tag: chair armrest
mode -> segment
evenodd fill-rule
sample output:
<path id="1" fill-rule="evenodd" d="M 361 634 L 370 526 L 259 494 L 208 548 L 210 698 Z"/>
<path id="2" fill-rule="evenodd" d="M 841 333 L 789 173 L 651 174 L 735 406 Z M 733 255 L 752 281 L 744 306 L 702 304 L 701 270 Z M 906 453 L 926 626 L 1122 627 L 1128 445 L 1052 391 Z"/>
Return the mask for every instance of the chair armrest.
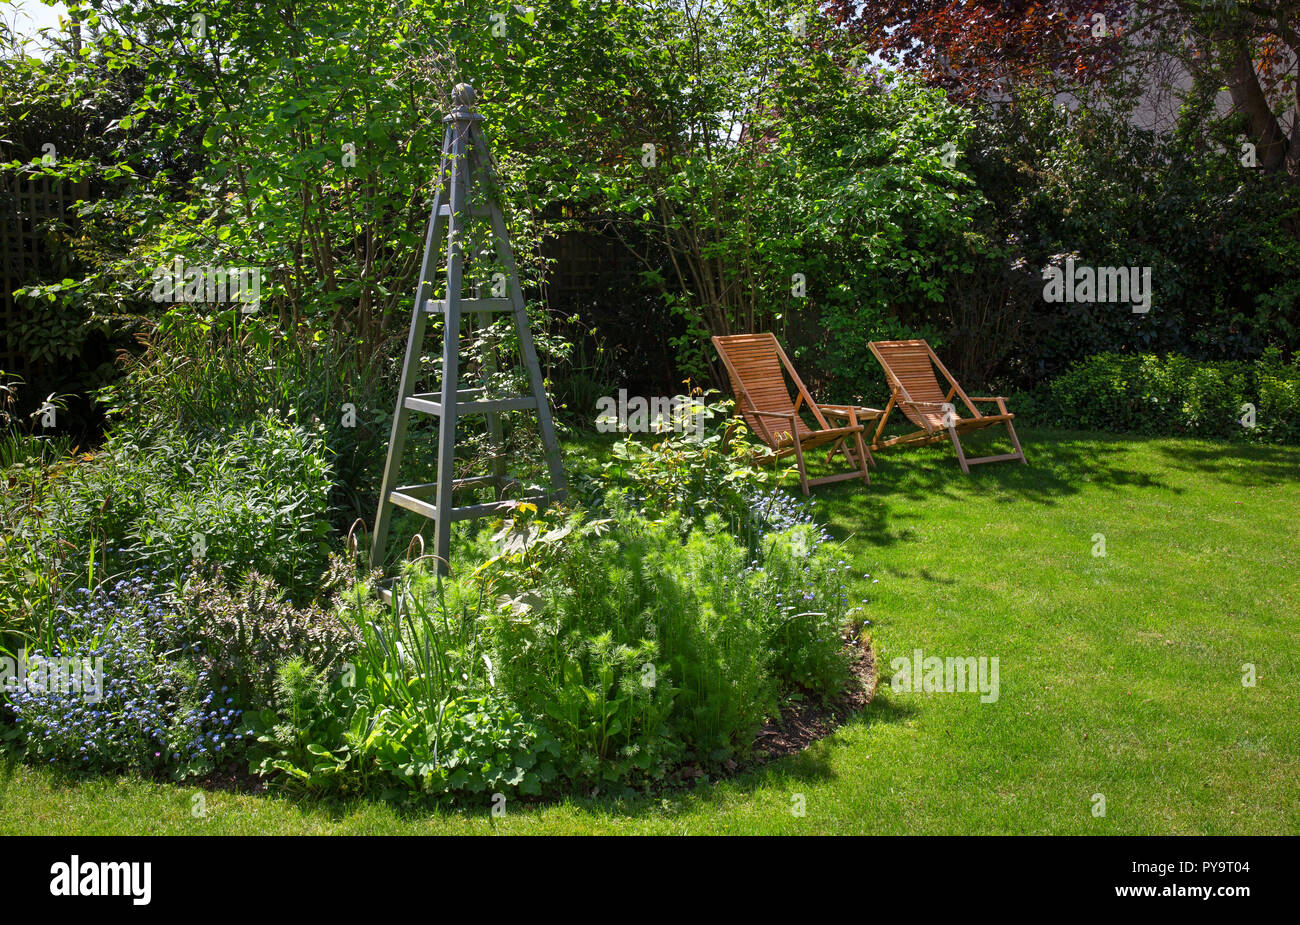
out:
<path id="1" fill-rule="evenodd" d="M 868 419 L 872 419 L 884 413 L 881 409 L 876 409 L 863 406 L 820 404 L 816 406 L 822 411 L 834 415 L 848 417 L 855 415 Z"/>
<path id="2" fill-rule="evenodd" d="M 897 402 L 900 406 L 905 405 L 921 409 L 935 409 L 945 415 L 943 422 L 944 426 L 951 426 L 946 416 L 951 413 L 953 417 L 953 422 L 967 420 L 962 418 L 954 404 L 950 401 L 940 402 L 914 401 L 899 398 Z M 927 419 L 925 427 L 927 433 L 933 432 Z M 980 416 L 976 411 L 976 417 Z"/>
<path id="3" fill-rule="evenodd" d="M 996 402 L 1000 413 L 1004 414 L 1008 413 L 1005 402 L 1005 397 L 999 396 L 994 396 L 990 397 L 970 397 L 970 402 Z"/>
<path id="4" fill-rule="evenodd" d="M 743 408 L 738 402 L 735 412 L 738 415 L 750 414 L 767 417 L 775 417 L 787 420 L 797 416 L 797 409 L 794 415 L 789 413 L 758 410 L 747 391 L 743 391 L 743 401 L 751 407 Z"/>

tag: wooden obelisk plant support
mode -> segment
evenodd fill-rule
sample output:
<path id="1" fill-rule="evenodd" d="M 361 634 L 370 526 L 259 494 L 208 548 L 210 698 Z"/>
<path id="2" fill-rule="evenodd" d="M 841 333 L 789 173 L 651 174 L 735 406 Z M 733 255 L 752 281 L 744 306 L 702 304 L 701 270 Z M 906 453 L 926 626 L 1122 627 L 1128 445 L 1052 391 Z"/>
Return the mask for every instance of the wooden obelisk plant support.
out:
<path id="1" fill-rule="evenodd" d="M 516 265 L 497 196 L 491 158 L 479 127 L 483 117 L 472 110 L 477 95 L 471 86 L 462 83 L 453 90 L 453 110 L 443 118 L 445 128 L 437 186 L 430 215 L 375 524 L 370 559 L 371 568 L 383 569 L 388 533 L 396 505 L 434 521 L 433 549 L 440 574 L 448 572 L 451 523 L 496 514 L 513 504 L 504 494 L 519 483 L 505 474 L 500 413 L 510 411 L 535 411 L 551 483 L 549 492 L 532 491 L 517 498 L 540 504 L 564 496 L 565 478 L 543 380 L 530 331 Z M 487 394 L 494 361 L 484 362 L 482 387 L 468 388 L 458 384 L 463 319 L 467 313 L 477 319 L 480 330 L 489 327 L 494 313 L 510 312 L 530 394 L 495 398 Z M 433 483 L 397 484 L 410 411 L 438 418 L 437 473 Z M 483 415 L 492 457 L 490 475 L 454 479 L 458 417 Z M 428 317 L 435 313 L 443 318 L 442 382 L 435 393 L 415 393 Z M 490 245 L 469 254 L 469 263 L 479 278 L 485 265 L 500 270 L 492 275 L 491 298 L 464 297 L 467 256 L 465 251 L 475 222 L 486 222 Z M 495 501 L 455 507 L 453 496 L 458 490 L 491 486 Z M 444 232 L 446 241 L 445 292 L 435 295 L 435 281 Z"/>

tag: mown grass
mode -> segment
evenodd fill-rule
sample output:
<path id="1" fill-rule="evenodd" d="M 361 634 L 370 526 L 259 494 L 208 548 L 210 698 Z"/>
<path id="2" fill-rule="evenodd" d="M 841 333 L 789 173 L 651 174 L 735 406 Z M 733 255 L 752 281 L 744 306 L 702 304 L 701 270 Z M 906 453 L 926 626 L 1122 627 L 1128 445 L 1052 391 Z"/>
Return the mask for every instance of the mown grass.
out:
<path id="1" fill-rule="evenodd" d="M 1032 465 L 994 464 L 963 478 L 946 448 L 881 454 L 870 489 L 846 482 L 816 491 L 816 506 L 845 546 L 867 593 L 883 678 L 877 699 L 865 713 L 803 754 L 739 778 L 643 801 L 575 800 L 537 806 L 513 806 L 499 819 L 483 808 L 436 815 L 403 815 L 377 802 L 324 806 L 277 797 L 205 793 L 204 813 L 196 814 L 196 790 L 133 780 L 67 781 L 42 770 L 0 765 L 0 833 L 444 834 L 465 833 L 1300 833 L 1300 563 L 1295 545 L 1300 497 L 1300 450 L 1030 430 L 1022 435 Z M 999 657 L 1000 697 L 982 704 L 977 694 L 900 694 L 889 690 L 889 662 L 918 648 L 928 655 Z M 1242 686 L 1245 663 L 1256 666 L 1257 686 Z M 1093 557 L 1094 534 L 1104 534 L 1107 556 Z M 1106 816 L 1092 812 L 1099 792 L 1105 796 Z M 801 797 L 806 815 L 791 812 Z"/>

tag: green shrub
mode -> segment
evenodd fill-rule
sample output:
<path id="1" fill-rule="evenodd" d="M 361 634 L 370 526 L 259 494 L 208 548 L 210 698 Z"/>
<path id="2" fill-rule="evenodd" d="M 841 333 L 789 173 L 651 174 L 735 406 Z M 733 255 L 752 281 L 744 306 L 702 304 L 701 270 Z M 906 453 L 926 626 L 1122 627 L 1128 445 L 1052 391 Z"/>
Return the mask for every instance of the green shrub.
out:
<path id="1" fill-rule="evenodd" d="M 1239 362 L 1199 362 L 1180 356 L 1099 354 L 1081 361 L 1015 406 L 1018 414 L 1036 424 L 1152 435 L 1186 435 L 1277 443 L 1300 442 L 1300 362 L 1284 363 L 1277 351 L 1270 351 L 1256 365 Z M 1247 405 L 1255 406 L 1255 426 L 1245 424 Z"/>
<path id="2" fill-rule="evenodd" d="M 839 634 L 846 617 L 843 565 L 817 531 L 805 524 L 764 538 L 757 556 L 727 531 L 720 515 L 707 516 L 701 526 L 686 529 L 674 513 L 648 522 L 616 492 L 607 500 L 611 518 L 594 522 L 538 520 L 523 506 L 498 535 L 503 552 L 481 569 L 503 600 L 489 625 L 501 685 L 525 709 L 540 715 L 564 747 L 565 771 L 577 780 L 642 780 L 659 776 L 680 756 L 711 763 L 743 753 L 758 725 L 773 712 L 781 693 L 798 684 L 821 696 L 838 693 L 848 676 Z"/>
<path id="3" fill-rule="evenodd" d="M 1252 435 L 1263 442 L 1285 444 L 1300 444 L 1300 352 L 1296 355 L 1291 364 L 1283 362 L 1280 351 L 1267 351 L 1258 368 L 1257 405 L 1257 425 Z"/>
<path id="4" fill-rule="evenodd" d="M 583 783 L 623 781 L 633 783 L 660 777 L 683 750 L 667 720 L 681 686 L 660 675 L 664 654 L 655 635 L 659 624 L 645 609 L 647 570 L 653 566 L 639 557 L 646 547 L 625 536 L 611 537 L 609 520 L 586 521 L 580 514 L 564 518 L 556 511 L 543 521 L 531 505 L 522 505 L 494 536 L 500 552 L 477 571 L 491 605 L 484 628 L 497 686 L 550 730 L 562 748 L 562 768 L 567 777 Z M 675 532 L 661 531 L 661 538 L 676 546 L 681 541 Z"/>
<path id="5" fill-rule="evenodd" d="M 333 465 L 329 510 L 342 530 L 358 516 L 372 516 L 394 399 L 380 382 L 390 380 L 379 357 L 367 366 L 353 351 L 332 347 L 330 338 L 316 336 L 305 326 L 289 333 L 255 317 L 242 318 L 235 327 L 216 318 L 177 314 L 166 316 L 145 343 L 144 353 L 127 361 L 125 374 L 116 383 L 99 391 L 97 399 L 117 429 L 137 433 L 173 428 L 190 438 L 203 439 L 214 433 L 235 433 L 267 417 L 309 424 L 326 448 Z"/>
<path id="6" fill-rule="evenodd" d="M 298 659 L 316 671 L 336 671 L 345 659 L 355 658 L 358 633 L 332 610 L 313 603 L 298 609 L 271 579 L 253 571 L 231 588 L 218 573 L 210 575 L 192 572 L 182 586 L 180 595 L 185 623 L 184 643 L 191 658 L 214 682 L 230 688 L 242 707 L 261 707 L 272 703 L 279 664 L 290 659 Z M 323 593 L 342 586 L 348 568 L 341 559 L 335 559 L 323 581 Z"/>
<path id="7" fill-rule="evenodd" d="M 776 481 L 774 468 L 754 465 L 753 458 L 756 447 L 742 421 L 731 416 L 732 400 L 710 401 L 717 393 L 709 393 L 690 402 L 674 400 L 674 411 L 659 433 L 643 438 L 628 436 L 612 446 L 611 457 L 601 464 L 600 477 L 587 483 L 587 502 L 599 510 L 611 489 L 625 494 L 627 503 L 645 512 L 675 513 L 684 532 L 702 524 L 708 517 L 717 515 L 737 534 L 752 540 L 756 525 L 754 509 L 756 501 Z"/>
<path id="8" fill-rule="evenodd" d="M 505 704 L 490 697 L 461 699 L 445 705 L 440 732 L 435 733 L 430 724 L 388 702 L 386 685 L 359 667 L 346 684 L 339 678 L 328 680 L 297 659 L 282 664 L 276 710 L 265 710 L 250 717 L 252 767 L 285 790 L 330 798 L 366 794 L 413 806 L 431 806 L 483 795 L 495 800 L 498 796 L 537 795 L 557 776 L 551 759 L 556 748 L 543 731 Z"/>
<path id="9" fill-rule="evenodd" d="M 319 430 L 264 416 L 250 424 L 200 439 L 169 428 L 138 434 L 123 430 L 111 434 L 99 452 L 53 473 L 39 502 L 19 514 L 15 532 L 59 556 L 62 569 L 84 577 L 93 543 L 109 572 L 156 571 L 178 581 L 194 559 L 216 566 L 235 579 L 254 569 L 268 575 L 297 598 L 310 598 L 329 555 L 327 511 L 332 469 Z"/>
<path id="10" fill-rule="evenodd" d="M 171 488 L 132 524 L 124 552 L 132 558 L 178 575 L 182 566 L 193 558 L 213 563 L 234 576 L 256 568 L 299 597 L 309 596 L 330 552 L 328 519 L 331 467 L 320 426 L 310 429 L 267 416 L 211 441 L 187 441 L 171 444 L 189 455 L 170 459 Z"/>
<path id="11" fill-rule="evenodd" d="M 710 766 L 745 755 L 761 722 L 774 714 L 785 695 L 834 696 L 850 677 L 840 635 L 848 619 L 844 563 L 813 523 L 774 526 L 788 515 L 780 507 L 754 549 L 735 537 L 717 513 L 688 528 L 675 513 L 647 521 L 621 491 L 610 491 L 600 518 L 522 503 L 479 543 L 480 567 L 457 578 L 438 579 L 420 562 L 407 566 L 386 605 L 363 583 L 339 598 L 340 615 L 361 637 L 355 660 L 326 673 L 298 658 L 281 661 L 273 707 L 253 714 L 254 768 L 284 785 L 322 795 L 369 791 L 405 802 L 436 802 L 477 793 L 538 794 L 562 777 L 569 786 L 600 789 L 649 786 L 684 761 Z"/>
<path id="12" fill-rule="evenodd" d="M 295 657 L 280 663 L 273 706 L 249 716 L 249 733 L 256 738 L 252 756 L 253 769 L 287 788 L 325 797 L 367 792 L 403 803 L 426 805 L 475 794 L 536 795 L 555 778 L 555 744 L 540 725 L 527 721 L 495 687 L 492 663 L 477 641 L 479 599 L 418 569 L 408 569 L 392 607 L 383 607 L 359 584 L 342 605 L 347 619 L 358 621 L 363 637 L 357 659 L 328 676 Z"/>
<path id="13" fill-rule="evenodd" d="M 965 367 L 960 351 L 938 350 L 968 391 L 1009 381 L 1027 389 L 1063 373 L 1081 358 L 1102 354 L 1137 352 L 1218 361 L 1253 361 L 1269 343 L 1300 348 L 1300 275 L 1300 239 L 1294 232 L 1300 189 L 1284 172 L 1243 171 L 1236 158 L 1222 156 L 1225 148 L 1235 151 L 1237 127 L 1227 130 L 1212 107 L 1184 106 L 1177 132 L 1153 132 L 1121 113 L 1142 95 L 1119 92 L 1087 100 L 1068 112 L 1048 95 L 1038 101 L 1023 97 L 1015 107 L 987 107 L 975 112 L 975 142 L 963 148 L 960 163 L 992 207 L 980 211 L 972 231 L 1004 249 L 1017 282 L 966 319 L 954 310 L 952 294 L 962 288 L 953 271 L 941 275 L 949 296 L 927 313 L 948 346 L 977 334 L 972 355 L 999 358 L 996 368 Z M 1152 309 L 1143 315 L 1115 303 L 1044 302 L 1040 270 L 1071 253 L 1080 265 L 1153 267 Z"/>

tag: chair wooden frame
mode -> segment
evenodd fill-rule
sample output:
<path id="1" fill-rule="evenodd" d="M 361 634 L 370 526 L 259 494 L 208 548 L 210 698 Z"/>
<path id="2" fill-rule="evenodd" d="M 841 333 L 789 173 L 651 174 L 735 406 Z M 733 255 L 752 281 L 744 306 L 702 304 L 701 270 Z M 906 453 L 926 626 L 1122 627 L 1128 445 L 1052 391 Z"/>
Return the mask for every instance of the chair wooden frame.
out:
<path id="1" fill-rule="evenodd" d="M 737 401 L 736 412 L 769 449 L 756 460 L 761 464 L 773 463 L 793 454 L 798 469 L 803 495 L 808 496 L 810 486 L 859 478 L 870 485 L 869 465 L 875 465 L 874 460 L 863 438 L 866 424 L 883 413 L 878 409 L 847 405 L 819 404 L 814 401 L 773 333 L 713 336 L 712 341 L 727 371 Z M 853 471 L 809 479 L 805 463 L 805 452 L 828 444 L 832 444 L 826 459 L 828 464 L 841 452 Z M 802 407 L 815 419 L 817 429 L 810 428 L 801 415 Z M 795 386 L 797 398 L 792 402 L 782 370 Z M 827 416 L 846 421 L 833 427 Z"/>
<path id="2" fill-rule="evenodd" d="M 1014 414 L 1009 412 L 1003 396 L 969 397 L 924 340 L 870 342 L 868 346 L 885 371 L 891 390 L 891 396 L 870 444 L 874 451 L 891 446 L 922 445 L 950 439 L 963 473 L 969 473 L 970 465 L 1016 460 L 1028 465 L 1013 425 Z M 960 441 L 961 434 L 1004 423 L 1016 452 L 976 458 L 967 458 Z M 881 441 L 889 415 L 896 406 L 922 430 Z M 975 406 L 976 402 L 997 404 L 998 414 L 982 414 Z M 972 416 L 961 418 L 952 402 L 954 396 L 959 397 Z M 951 386 L 945 395 L 934 371 L 936 367 Z"/>

